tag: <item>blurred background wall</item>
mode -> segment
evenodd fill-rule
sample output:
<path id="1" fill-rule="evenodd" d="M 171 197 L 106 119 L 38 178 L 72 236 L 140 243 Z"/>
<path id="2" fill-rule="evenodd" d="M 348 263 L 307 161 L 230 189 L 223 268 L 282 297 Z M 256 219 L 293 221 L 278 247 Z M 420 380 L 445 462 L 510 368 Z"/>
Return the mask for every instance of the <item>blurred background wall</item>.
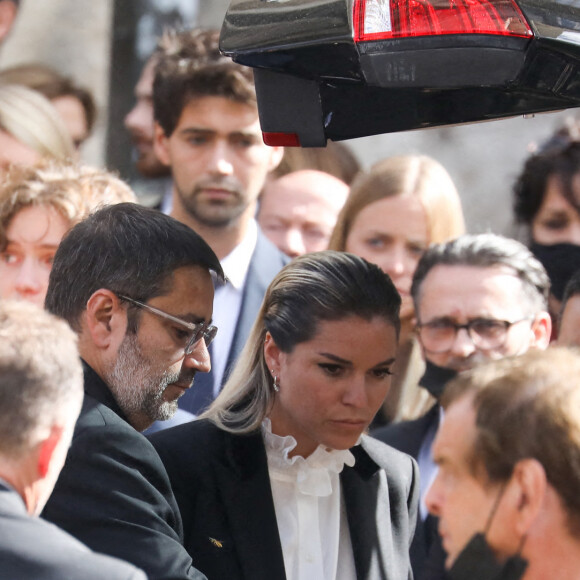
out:
<path id="1" fill-rule="evenodd" d="M 21 0 L 21 9 L 13 31 L 0 50 L 0 67 L 29 62 L 41 62 L 52 66 L 93 91 L 99 107 L 99 116 L 95 132 L 83 148 L 83 160 L 95 164 L 105 164 L 129 180 L 134 176 L 131 161 L 131 146 L 123 125 L 123 118 L 133 105 L 133 89 L 144 61 L 153 48 L 156 37 L 166 25 L 187 25 L 220 26 L 228 0 L 49 0 Z M 425 153 L 442 162 L 456 182 L 464 203 L 469 229 L 474 232 L 490 230 L 511 234 L 511 186 L 526 156 L 530 142 L 544 139 L 570 115 L 578 114 L 578 109 L 567 112 L 546 114 L 527 119 L 519 118 L 472 125 L 392 134 L 359 139 L 347 142 L 365 167 L 386 156 L 407 153 Z"/>

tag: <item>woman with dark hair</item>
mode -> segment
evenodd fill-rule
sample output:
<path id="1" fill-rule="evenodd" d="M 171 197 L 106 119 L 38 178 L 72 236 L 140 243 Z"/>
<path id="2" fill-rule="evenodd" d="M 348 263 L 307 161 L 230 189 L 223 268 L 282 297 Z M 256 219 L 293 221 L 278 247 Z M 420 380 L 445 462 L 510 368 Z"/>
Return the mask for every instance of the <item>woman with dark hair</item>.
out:
<path id="1" fill-rule="evenodd" d="M 233 372 L 220 395 L 199 420 L 153 435 L 152 439 L 166 466 L 184 521 L 185 545 L 194 560 L 194 566 L 211 578 L 265 580 L 406 579 L 412 577 L 408 553 L 415 526 L 418 482 L 414 460 L 364 435 L 389 388 L 398 342 L 400 297 L 388 276 L 375 266 L 349 253 L 327 251 L 302 255 L 282 269 L 268 289 L 251 334 Z"/>
<path id="2" fill-rule="evenodd" d="M 530 249 L 547 270 L 551 282 L 550 311 L 553 321 L 553 328 L 557 331 L 558 316 L 565 286 L 572 275 L 580 266 L 580 125 L 578 121 L 569 120 L 567 124 L 559 129 L 528 158 L 514 186 L 514 210 L 516 223 L 525 226 Z"/>

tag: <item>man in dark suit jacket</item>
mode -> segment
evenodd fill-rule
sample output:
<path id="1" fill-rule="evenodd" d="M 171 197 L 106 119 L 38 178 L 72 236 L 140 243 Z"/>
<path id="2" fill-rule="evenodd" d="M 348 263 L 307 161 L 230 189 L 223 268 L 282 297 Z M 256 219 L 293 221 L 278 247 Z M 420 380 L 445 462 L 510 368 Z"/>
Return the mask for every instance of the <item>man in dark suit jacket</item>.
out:
<path id="1" fill-rule="evenodd" d="M 46 301 L 46 308 L 65 319 L 79 334 L 80 353 L 85 363 L 85 401 L 75 431 L 69 455 L 54 492 L 43 514 L 94 549 L 123 558 L 142 567 L 151 579 L 199 579 L 204 577 L 191 564 L 191 559 L 182 546 L 182 524 L 165 470 L 153 447 L 140 432 L 157 419 L 167 419 L 176 411 L 178 398 L 191 386 L 197 371 L 207 372 L 210 366 L 207 346 L 217 329 L 211 325 L 213 288 L 211 272 L 223 277 L 219 262 L 207 244 L 192 230 L 160 212 L 133 204 L 118 204 L 98 211 L 72 229 L 59 247 L 54 260 Z"/>
<path id="2" fill-rule="evenodd" d="M 194 30 L 179 32 L 168 32 L 162 39 L 155 55 L 157 62 L 153 91 L 154 113 L 156 124 L 155 148 L 158 158 L 170 167 L 173 175 L 173 194 L 171 215 L 198 232 L 211 247 L 222 263 L 228 282 L 216 291 L 214 307 L 216 322 L 221 330 L 212 350 L 212 372 L 204 386 L 180 399 L 180 408 L 195 415 L 207 407 L 219 392 L 224 379 L 243 346 L 256 316 L 268 284 L 289 259 L 262 235 L 254 218 L 260 193 L 268 175 L 281 161 L 283 148 L 265 146 L 261 136 L 252 69 L 235 63 L 219 52 L 219 31 Z"/>
<path id="3" fill-rule="evenodd" d="M 469 369 L 486 360 L 521 354 L 531 348 L 544 349 L 548 346 L 551 326 L 547 306 L 549 280 L 543 267 L 526 247 L 517 241 L 493 234 L 463 235 L 448 242 L 431 246 L 422 257 L 415 272 L 411 290 L 417 319 L 418 335 L 427 365 L 421 384 L 438 400 L 446 383 L 459 372 Z M 419 463 L 422 497 L 437 471 L 431 456 L 431 445 L 438 431 L 442 412 L 438 402 L 427 414 L 416 420 L 384 427 L 373 432 L 373 436 L 413 456 Z M 418 580 L 443 578 L 444 554 L 436 530 L 436 525 L 423 504 L 417 537 L 412 552 L 414 569 Z"/>
<path id="4" fill-rule="evenodd" d="M 0 461 L 0 572 L 1 578 L 24 580 L 110 579 L 115 580 L 145 580 L 144 574 L 126 562 L 95 553 L 66 532 L 36 517 L 51 493 L 64 461 L 82 401 L 82 371 L 76 344 L 76 336 L 64 322 L 28 303 L 4 301 L 0 303 Z"/>
<path id="5" fill-rule="evenodd" d="M 210 578 L 226 578 L 230 580 L 283 580 L 286 576 L 270 483 L 266 452 L 261 432 L 245 435 L 226 433 L 207 420 L 200 420 L 152 435 L 151 439 L 168 471 L 184 522 L 185 545 L 194 559 L 194 564 Z M 408 552 L 415 525 L 418 483 L 415 463 L 408 457 L 363 435 L 362 444 L 351 449 L 356 459 L 354 467 L 345 466 L 340 476 L 358 580 L 402 580 L 410 578 Z"/>

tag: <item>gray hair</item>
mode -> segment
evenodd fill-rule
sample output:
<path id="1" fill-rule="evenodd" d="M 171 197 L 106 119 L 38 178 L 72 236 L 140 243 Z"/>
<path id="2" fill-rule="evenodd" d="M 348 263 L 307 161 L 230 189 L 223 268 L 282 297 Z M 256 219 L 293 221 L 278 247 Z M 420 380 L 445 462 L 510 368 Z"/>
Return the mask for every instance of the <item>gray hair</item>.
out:
<path id="1" fill-rule="evenodd" d="M 487 233 L 474 235 L 466 234 L 448 242 L 432 245 L 423 255 L 419 261 L 413 279 L 411 290 L 416 312 L 420 311 L 421 288 L 424 281 L 431 269 L 438 265 L 459 266 L 467 266 L 483 268 L 502 267 L 507 268 L 521 281 L 524 295 L 528 302 L 531 314 L 536 314 L 547 309 L 550 282 L 545 269 L 526 246 L 515 240 L 495 234 Z"/>
<path id="2" fill-rule="evenodd" d="M 390 278 L 378 267 L 357 256 L 344 252 L 324 251 L 306 254 L 295 259 L 284 267 L 274 279 L 267 290 L 253 328 L 229 380 L 215 402 L 202 417 L 208 418 L 221 428 L 229 432 L 244 433 L 257 429 L 270 410 L 274 399 L 272 379 L 264 357 L 264 342 L 268 331 L 282 352 L 290 353 L 297 344 L 310 340 L 317 333 L 319 322 L 341 320 L 350 316 L 357 316 L 368 320 L 379 316 L 394 326 L 398 336 L 400 327 L 399 312 L 401 299 Z"/>
<path id="3" fill-rule="evenodd" d="M 0 302 L 0 451 L 4 456 L 17 458 L 31 449 L 40 439 L 45 431 L 55 424 L 66 426 L 73 424 L 79 415 L 83 397 L 83 372 L 77 348 L 77 337 L 65 322 L 30 303 L 4 300 Z"/>

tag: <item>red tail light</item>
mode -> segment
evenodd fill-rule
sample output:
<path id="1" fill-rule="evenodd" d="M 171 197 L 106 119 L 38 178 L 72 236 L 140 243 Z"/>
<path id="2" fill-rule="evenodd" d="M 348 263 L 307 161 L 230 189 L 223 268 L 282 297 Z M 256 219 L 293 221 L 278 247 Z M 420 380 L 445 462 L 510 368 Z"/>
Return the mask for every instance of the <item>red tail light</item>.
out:
<path id="1" fill-rule="evenodd" d="M 355 0 L 354 9 L 354 41 L 363 41 L 432 35 L 465 34 L 485 34 L 527 37 L 533 36 L 532 31 L 514 0 Z"/>
<path id="2" fill-rule="evenodd" d="M 271 132 L 262 132 L 263 140 L 266 145 L 274 147 L 274 146 L 293 147 L 300 147 L 300 141 L 298 135 L 295 133 Z"/>

